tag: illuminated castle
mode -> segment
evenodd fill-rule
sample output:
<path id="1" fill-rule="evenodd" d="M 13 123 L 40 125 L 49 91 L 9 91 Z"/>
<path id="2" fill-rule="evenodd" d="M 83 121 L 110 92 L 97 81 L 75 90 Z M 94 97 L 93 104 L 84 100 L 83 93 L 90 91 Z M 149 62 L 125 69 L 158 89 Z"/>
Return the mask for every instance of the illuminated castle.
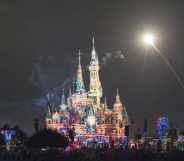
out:
<path id="1" fill-rule="evenodd" d="M 94 42 L 93 38 L 93 44 L 91 54 L 91 60 L 89 65 L 90 81 L 89 87 L 89 91 L 86 90 L 83 79 L 82 72 L 81 60 L 80 55 L 80 50 L 79 53 L 79 59 L 75 82 L 75 89 L 73 93 L 70 90 L 67 98 L 65 99 L 64 91 L 61 99 L 61 103 L 58 109 L 52 111 L 48 107 L 47 115 L 45 119 L 46 124 L 46 128 L 57 130 L 58 132 L 63 133 L 67 135 L 69 130 L 70 129 L 74 130 L 75 134 L 75 139 L 81 140 L 79 139 L 85 140 L 89 138 L 97 137 L 108 142 L 111 139 L 115 141 L 120 139 L 124 137 L 125 133 L 125 127 L 128 123 L 128 116 L 124 105 L 121 103 L 119 94 L 117 89 L 117 94 L 115 98 L 115 102 L 112 108 L 108 108 L 107 102 L 105 97 L 103 102 L 101 102 L 103 94 L 99 74 L 100 67 L 99 66 L 98 56 L 95 49 Z"/>

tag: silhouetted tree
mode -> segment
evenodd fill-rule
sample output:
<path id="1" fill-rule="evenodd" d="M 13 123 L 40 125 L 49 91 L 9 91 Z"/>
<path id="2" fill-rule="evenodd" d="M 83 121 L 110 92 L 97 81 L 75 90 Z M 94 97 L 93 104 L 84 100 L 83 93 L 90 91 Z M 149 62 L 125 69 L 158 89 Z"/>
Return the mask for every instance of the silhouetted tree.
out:
<path id="1" fill-rule="evenodd" d="M 29 141 L 28 142 L 28 148 L 32 149 L 35 148 L 42 148 L 51 147 L 49 148 L 58 147 L 65 148 L 67 147 L 69 142 L 68 143 L 68 139 L 64 136 L 55 131 L 46 129 L 42 130 L 30 137 Z"/>
<path id="2" fill-rule="evenodd" d="M 23 131 L 21 130 L 19 126 L 16 126 L 12 129 L 14 129 L 15 133 L 13 136 L 13 140 L 15 141 L 15 144 L 24 144 L 25 146 L 26 142 L 27 144 L 28 138 L 27 134 Z"/>
<path id="3" fill-rule="evenodd" d="M 5 130 L 10 130 L 10 125 L 8 124 L 4 124 L 2 128 L 0 129 Z"/>
<path id="4" fill-rule="evenodd" d="M 0 146 L 5 145 L 5 142 L 4 137 L 0 132 Z"/>

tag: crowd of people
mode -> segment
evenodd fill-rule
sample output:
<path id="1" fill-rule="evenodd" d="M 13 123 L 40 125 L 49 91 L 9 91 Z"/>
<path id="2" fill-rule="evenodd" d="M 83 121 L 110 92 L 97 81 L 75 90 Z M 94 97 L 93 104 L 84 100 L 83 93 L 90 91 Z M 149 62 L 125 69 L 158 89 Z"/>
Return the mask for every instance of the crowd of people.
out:
<path id="1" fill-rule="evenodd" d="M 11 152 L 3 151 L 0 152 L 0 161 L 183 161 L 184 159 L 184 153 L 179 151 L 165 152 L 156 152 L 139 150 L 121 149 L 100 149 L 96 148 L 98 149 L 81 149 L 73 152 L 67 153 L 57 149 L 44 150 L 40 150 L 30 151 L 24 150 Z"/>
<path id="2" fill-rule="evenodd" d="M 184 161 L 184 151 L 180 150 L 183 145 L 181 141 L 184 139 L 180 139 L 179 149 L 173 144 L 166 144 L 165 149 L 161 141 L 153 141 L 153 139 L 141 140 L 139 137 L 137 141 L 131 142 L 130 139 L 128 144 L 123 145 L 123 144 L 116 146 L 114 142 L 107 144 L 98 144 L 96 143 L 92 146 L 79 146 L 75 143 L 74 139 L 74 135 L 71 133 L 68 138 L 63 135 L 61 135 L 55 131 L 45 129 L 38 131 L 29 138 L 21 129 L 17 127 L 11 128 L 6 125 L 1 129 L 0 140 L 0 161 L 74 161 L 123 161 Z"/>

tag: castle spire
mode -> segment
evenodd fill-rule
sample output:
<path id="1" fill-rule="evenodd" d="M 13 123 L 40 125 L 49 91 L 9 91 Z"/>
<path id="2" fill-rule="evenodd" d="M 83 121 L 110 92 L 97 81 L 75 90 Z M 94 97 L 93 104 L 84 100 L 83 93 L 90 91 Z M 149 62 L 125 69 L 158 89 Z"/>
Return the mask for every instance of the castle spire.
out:
<path id="1" fill-rule="evenodd" d="M 95 103 L 96 107 L 99 107 L 100 106 L 100 102 L 102 95 L 102 88 L 99 76 L 99 72 L 100 68 L 98 61 L 98 57 L 96 52 L 94 42 L 95 44 L 94 39 L 94 38 L 93 36 L 92 43 L 91 59 L 89 67 L 90 77 L 89 95 L 94 101 L 94 105 Z"/>
<path id="2" fill-rule="evenodd" d="M 79 49 L 78 54 L 78 67 L 77 71 L 76 86 L 76 92 L 79 93 L 84 93 L 85 92 L 85 88 L 82 74 L 81 59 L 81 54 Z"/>
<path id="3" fill-rule="evenodd" d="M 61 101 L 61 105 L 64 104 L 65 104 L 65 100 L 64 89 L 62 89 L 62 96 Z"/>
<path id="4" fill-rule="evenodd" d="M 61 102 L 60 107 L 60 111 L 66 111 L 67 109 L 67 107 L 65 99 L 64 88 L 62 91 Z"/>
<path id="5" fill-rule="evenodd" d="M 106 109 L 107 105 L 106 95 L 104 99 L 104 105 Z"/>
<path id="6" fill-rule="evenodd" d="M 105 95 L 104 102 L 104 111 L 108 111 L 107 100 Z"/>
<path id="7" fill-rule="evenodd" d="M 72 96 L 72 91 L 70 86 L 69 91 L 69 96 Z"/>
<path id="8" fill-rule="evenodd" d="M 94 35 L 92 41 L 92 46 L 91 59 L 91 63 L 94 64 L 98 65 L 98 58 L 95 48 L 95 44 Z"/>
<path id="9" fill-rule="evenodd" d="M 81 66 L 81 55 L 80 50 L 79 48 L 78 55 L 78 69 L 79 69 L 83 68 Z"/>
<path id="10" fill-rule="evenodd" d="M 128 122 L 128 116 L 127 112 L 126 107 L 124 104 L 122 107 L 122 115 L 124 119 L 125 124 L 128 124 L 129 120 Z"/>
<path id="11" fill-rule="evenodd" d="M 92 40 L 93 46 L 93 48 L 91 49 L 95 50 L 95 46 L 94 43 L 95 45 L 94 35 Z"/>
<path id="12" fill-rule="evenodd" d="M 47 110 L 46 114 L 47 118 L 51 118 L 52 115 L 51 110 L 48 104 L 47 109 Z"/>
<path id="13" fill-rule="evenodd" d="M 117 89 L 116 99 L 115 103 L 120 104 L 121 104 L 119 93 L 118 87 Z"/>
<path id="14" fill-rule="evenodd" d="M 114 105 L 113 106 L 113 110 L 114 112 L 118 112 L 122 111 L 122 104 L 120 98 L 118 89 L 117 88 L 117 92 Z"/>

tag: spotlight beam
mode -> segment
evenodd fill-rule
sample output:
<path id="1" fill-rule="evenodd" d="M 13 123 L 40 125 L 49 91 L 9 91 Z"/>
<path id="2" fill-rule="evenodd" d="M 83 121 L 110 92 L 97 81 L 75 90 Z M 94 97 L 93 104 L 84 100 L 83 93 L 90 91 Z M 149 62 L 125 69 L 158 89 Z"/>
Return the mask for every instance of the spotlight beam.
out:
<path id="1" fill-rule="evenodd" d="M 176 79 L 177 81 L 184 90 L 184 82 L 183 84 L 182 80 L 173 67 L 169 61 L 161 51 L 157 48 L 155 44 L 152 45 L 153 48 L 159 55 L 168 67 L 169 69 L 172 73 Z"/>
<path id="2" fill-rule="evenodd" d="M 183 84 L 182 80 L 173 67 L 169 61 L 161 51 L 155 44 L 155 40 L 154 36 L 150 33 L 148 33 L 143 36 L 143 40 L 145 44 L 151 46 L 161 58 L 168 67 L 170 71 L 171 71 L 173 75 L 176 79 L 180 86 L 184 89 L 184 82 Z"/>

